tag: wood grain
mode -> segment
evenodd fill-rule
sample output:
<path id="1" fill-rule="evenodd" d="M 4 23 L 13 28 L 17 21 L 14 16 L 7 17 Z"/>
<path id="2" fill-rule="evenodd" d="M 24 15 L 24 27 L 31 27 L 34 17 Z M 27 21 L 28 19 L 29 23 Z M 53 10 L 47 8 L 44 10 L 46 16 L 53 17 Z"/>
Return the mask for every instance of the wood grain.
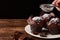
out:
<path id="1" fill-rule="evenodd" d="M 26 19 L 0 19 L 0 27 L 23 27 L 27 25 Z"/>
<path id="2" fill-rule="evenodd" d="M 24 28 L 27 24 L 26 19 L 0 19 L 0 40 L 12 40 L 14 39 L 10 36 L 13 35 L 15 31 L 24 32 Z"/>

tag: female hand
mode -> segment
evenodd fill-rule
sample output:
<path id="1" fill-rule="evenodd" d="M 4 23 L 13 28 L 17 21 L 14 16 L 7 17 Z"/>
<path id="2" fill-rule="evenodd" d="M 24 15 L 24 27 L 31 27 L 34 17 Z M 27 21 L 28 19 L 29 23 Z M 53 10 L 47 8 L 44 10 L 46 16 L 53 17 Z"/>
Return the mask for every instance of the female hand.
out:
<path id="1" fill-rule="evenodd" d="M 59 6 L 55 8 L 59 11 L 60 11 L 60 0 L 54 0 L 52 4 L 56 6 Z"/>

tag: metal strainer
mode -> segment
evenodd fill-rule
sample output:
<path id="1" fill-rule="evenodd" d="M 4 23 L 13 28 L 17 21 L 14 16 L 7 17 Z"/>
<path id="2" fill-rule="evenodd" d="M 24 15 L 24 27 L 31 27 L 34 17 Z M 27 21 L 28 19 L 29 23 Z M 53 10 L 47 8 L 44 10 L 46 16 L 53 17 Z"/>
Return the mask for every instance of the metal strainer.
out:
<path id="1" fill-rule="evenodd" d="M 41 4 L 40 7 L 44 12 L 49 12 L 53 10 L 54 9 L 54 5 L 52 4 Z"/>

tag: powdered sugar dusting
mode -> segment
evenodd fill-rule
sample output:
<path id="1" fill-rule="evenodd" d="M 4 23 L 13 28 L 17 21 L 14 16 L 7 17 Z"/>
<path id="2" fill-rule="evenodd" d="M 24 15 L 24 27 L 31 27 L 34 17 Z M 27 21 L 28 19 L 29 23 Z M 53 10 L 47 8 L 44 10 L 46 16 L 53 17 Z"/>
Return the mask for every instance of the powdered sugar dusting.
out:
<path id="1" fill-rule="evenodd" d="M 52 24 L 50 23 L 55 23 L 59 22 L 59 18 L 53 18 L 49 21 L 48 25 Z"/>
<path id="2" fill-rule="evenodd" d="M 43 19 L 40 17 L 33 17 L 32 20 L 37 22 Z"/>
<path id="3" fill-rule="evenodd" d="M 49 18 L 49 14 L 45 14 L 41 17 L 46 18 L 50 19 Z"/>

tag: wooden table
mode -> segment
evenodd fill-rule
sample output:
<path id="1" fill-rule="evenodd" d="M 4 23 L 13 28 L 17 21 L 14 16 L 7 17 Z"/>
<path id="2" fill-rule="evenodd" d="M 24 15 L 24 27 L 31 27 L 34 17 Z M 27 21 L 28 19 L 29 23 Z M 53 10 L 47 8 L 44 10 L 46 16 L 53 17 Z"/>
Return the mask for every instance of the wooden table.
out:
<path id="1" fill-rule="evenodd" d="M 0 19 L 0 40 L 13 40 L 11 37 L 11 35 L 13 35 L 15 31 L 24 32 L 25 32 L 24 29 L 24 28 L 27 24 L 26 19 Z"/>
<path id="2" fill-rule="evenodd" d="M 26 19 L 0 19 L 0 40 L 13 40 L 13 36 L 10 36 L 15 34 L 13 33 L 17 31 L 22 33 L 21 37 L 18 38 L 22 40 L 26 37 L 31 38 L 33 38 L 29 40 L 46 40 L 48 39 L 43 39 L 34 37 L 26 33 L 24 29 L 27 24 L 27 23 Z M 53 39 L 56 40 L 58 39 Z"/>

